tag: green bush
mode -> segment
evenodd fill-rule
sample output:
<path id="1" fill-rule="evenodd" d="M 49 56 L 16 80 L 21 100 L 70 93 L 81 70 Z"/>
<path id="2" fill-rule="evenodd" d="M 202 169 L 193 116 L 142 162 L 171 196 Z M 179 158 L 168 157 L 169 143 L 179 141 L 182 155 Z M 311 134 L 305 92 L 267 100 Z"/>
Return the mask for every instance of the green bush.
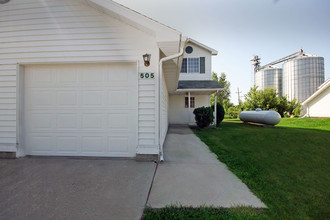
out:
<path id="1" fill-rule="evenodd" d="M 218 126 L 222 121 L 224 119 L 225 113 L 223 106 L 219 103 L 217 103 L 217 121 L 216 125 Z M 213 104 L 212 109 L 214 112 L 214 106 Z"/>
<path id="2" fill-rule="evenodd" d="M 230 107 L 228 110 L 228 114 L 231 119 L 236 119 L 239 115 L 240 111 L 235 107 Z"/>
<path id="3" fill-rule="evenodd" d="M 213 121 L 214 120 L 213 111 L 211 107 L 203 107 L 205 106 L 197 108 L 192 112 L 195 114 L 195 118 L 197 126 L 200 128 L 204 128 L 209 126 Z"/>

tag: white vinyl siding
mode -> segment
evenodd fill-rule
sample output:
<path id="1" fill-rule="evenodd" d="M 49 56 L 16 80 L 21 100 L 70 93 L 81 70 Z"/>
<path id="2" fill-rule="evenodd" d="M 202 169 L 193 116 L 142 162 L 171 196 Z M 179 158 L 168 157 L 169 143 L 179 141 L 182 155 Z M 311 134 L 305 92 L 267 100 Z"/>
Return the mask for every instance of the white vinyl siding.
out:
<path id="1" fill-rule="evenodd" d="M 11 152 L 16 150 L 16 65 L 15 64 L 11 65 L 0 65 L 0 82 L 1 80 L 0 87 L 0 151 L 4 151 Z"/>
<path id="2" fill-rule="evenodd" d="M 84 1 L 76 0 L 27 0 L 23 2 L 18 0 L 12 0 L 0 7 L 0 151 L 16 151 L 16 71 L 16 64 L 32 64 L 53 63 L 57 64 L 64 63 L 80 63 L 89 62 L 93 63 L 104 62 L 139 62 L 137 74 L 146 71 L 142 61 L 142 54 L 148 52 L 154 54 L 159 51 L 154 37 L 123 23 L 87 5 Z M 138 120 L 139 143 L 155 145 L 154 134 L 156 109 L 155 108 L 155 79 L 148 81 L 154 83 L 146 86 L 139 80 L 139 94 L 138 103 L 139 113 L 154 115 L 144 120 L 145 115 L 141 115 Z M 146 70 L 157 74 L 157 62 L 151 62 L 151 66 Z"/>
<path id="3" fill-rule="evenodd" d="M 142 148 L 147 148 L 154 147 L 156 144 L 155 139 L 156 135 L 155 114 L 156 116 L 155 100 L 156 92 L 155 94 L 156 89 L 155 80 L 150 78 L 146 79 L 145 78 L 141 79 L 140 77 L 139 82 L 139 99 L 138 103 L 139 109 L 139 145 L 144 147 Z"/>
<path id="4" fill-rule="evenodd" d="M 329 88 L 327 88 L 315 97 L 310 101 L 307 104 L 304 108 L 308 108 L 307 110 L 307 114 L 311 117 L 330 117 L 330 86 L 327 87 Z"/>

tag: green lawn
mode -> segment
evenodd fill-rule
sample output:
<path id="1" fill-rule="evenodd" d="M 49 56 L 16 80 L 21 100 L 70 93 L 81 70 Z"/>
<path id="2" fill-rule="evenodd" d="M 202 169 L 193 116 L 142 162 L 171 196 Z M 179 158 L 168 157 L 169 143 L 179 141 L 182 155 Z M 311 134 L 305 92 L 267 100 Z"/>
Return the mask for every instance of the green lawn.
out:
<path id="1" fill-rule="evenodd" d="M 330 219 L 330 119 L 293 118 L 295 119 L 283 119 L 279 125 L 273 128 L 267 128 L 244 125 L 238 120 L 223 121 L 218 129 L 211 128 L 200 130 L 195 130 L 196 135 L 202 139 L 218 157 L 220 161 L 224 162 L 229 168 L 234 173 L 268 206 L 269 210 L 237 209 L 215 209 L 211 208 L 191 209 L 180 207 L 173 207 L 157 210 L 146 209 L 145 214 L 146 219 L 263 219 Z M 176 213 L 177 218 L 170 214 Z"/>

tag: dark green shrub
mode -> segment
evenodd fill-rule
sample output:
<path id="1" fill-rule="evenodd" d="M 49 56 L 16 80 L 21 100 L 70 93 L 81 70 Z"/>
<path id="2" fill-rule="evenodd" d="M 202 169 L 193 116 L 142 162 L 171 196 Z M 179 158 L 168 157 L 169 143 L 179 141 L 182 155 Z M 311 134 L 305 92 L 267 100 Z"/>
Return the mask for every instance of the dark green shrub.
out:
<path id="1" fill-rule="evenodd" d="M 209 126 L 213 121 L 214 120 L 213 111 L 211 107 L 206 107 L 202 106 L 204 107 L 196 108 L 193 112 L 195 115 L 196 124 L 197 124 L 199 128 L 204 128 Z"/>
<path id="2" fill-rule="evenodd" d="M 219 103 L 217 103 L 217 121 L 216 126 L 218 126 L 222 121 L 224 119 L 225 113 L 223 106 Z M 214 106 L 213 104 L 212 109 L 214 112 Z"/>

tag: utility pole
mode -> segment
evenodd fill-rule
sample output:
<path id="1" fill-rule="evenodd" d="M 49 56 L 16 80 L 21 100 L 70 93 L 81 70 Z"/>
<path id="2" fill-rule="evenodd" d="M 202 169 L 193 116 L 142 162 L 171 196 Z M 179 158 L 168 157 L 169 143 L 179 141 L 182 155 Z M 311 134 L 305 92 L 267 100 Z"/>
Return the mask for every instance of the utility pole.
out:
<path id="1" fill-rule="evenodd" d="M 238 95 L 238 105 L 240 102 L 240 96 L 241 90 L 240 92 L 238 87 L 237 89 L 237 92 L 236 92 Z"/>

